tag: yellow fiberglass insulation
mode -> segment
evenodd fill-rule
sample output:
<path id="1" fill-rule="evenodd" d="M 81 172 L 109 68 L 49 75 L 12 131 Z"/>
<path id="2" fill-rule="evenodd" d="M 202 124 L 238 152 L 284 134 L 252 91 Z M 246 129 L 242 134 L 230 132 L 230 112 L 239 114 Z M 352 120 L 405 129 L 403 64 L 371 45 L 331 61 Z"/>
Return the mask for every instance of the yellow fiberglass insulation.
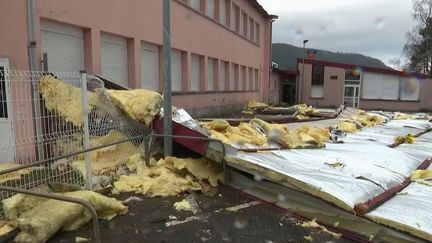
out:
<path id="1" fill-rule="evenodd" d="M 422 179 L 431 179 L 432 177 L 432 170 L 415 170 L 415 171 L 411 173 L 411 180 Z"/>
<path id="2" fill-rule="evenodd" d="M 217 182 L 223 179 L 222 169 L 217 165 L 205 159 L 180 159 L 172 157 L 167 157 L 158 161 L 150 168 L 146 166 L 142 158 L 138 153 L 130 157 L 127 163 L 129 170 L 136 172 L 136 174 L 126 175 L 121 176 L 114 184 L 113 193 L 130 192 L 140 193 L 152 197 L 160 196 L 164 197 L 169 196 L 173 196 L 186 191 L 197 191 L 202 190 L 199 180 L 207 180 L 213 186 L 217 186 Z"/>
<path id="3" fill-rule="evenodd" d="M 351 119 L 361 124 L 362 126 L 367 127 L 371 127 L 379 125 L 382 123 L 382 118 L 376 115 L 370 115 L 363 113 L 361 113 L 357 115 L 351 117 Z"/>
<path id="4" fill-rule="evenodd" d="M 18 180 L 20 179 L 22 175 L 30 173 L 33 169 L 31 168 L 26 168 L 28 169 L 24 169 L 17 171 L 16 171 L 2 175 L 0 175 L 0 183 L 13 180 Z M 0 171 L 13 168 L 18 166 L 18 164 L 10 163 L 0 163 Z"/>
<path id="5" fill-rule="evenodd" d="M 408 135 L 404 136 L 397 136 L 394 138 L 394 142 L 396 143 L 400 143 L 413 144 L 417 141 L 416 140 L 415 136 L 410 133 Z"/>
<path id="6" fill-rule="evenodd" d="M 45 108 L 51 112 L 54 112 L 63 117 L 68 122 L 70 122 L 74 125 L 80 127 L 82 126 L 82 115 L 83 117 L 82 104 L 81 89 L 60 80 L 50 75 L 45 75 L 40 78 L 39 85 L 39 91 L 44 100 Z M 94 93 L 89 93 L 89 97 L 95 95 Z M 89 111 L 91 108 L 89 105 Z"/>
<path id="7" fill-rule="evenodd" d="M 230 126 L 229 123 L 223 120 L 215 120 L 213 121 L 204 123 L 203 127 L 209 130 L 210 134 L 212 138 L 221 140 L 224 144 L 252 144 L 264 147 L 267 147 L 267 142 L 268 140 L 266 136 L 255 128 L 252 123 L 242 123 L 238 126 Z"/>
<path id="8" fill-rule="evenodd" d="M 79 228 L 91 220 L 91 215 L 86 208 L 78 204 L 49 199 L 38 202 L 27 208 L 20 206 L 21 204 L 28 205 L 27 200 L 34 201 L 33 196 L 24 196 L 18 194 L 3 201 L 3 206 L 6 215 L 10 215 L 9 210 L 19 208 L 16 218 L 10 218 L 15 225 L 20 228 L 21 232 L 14 239 L 15 242 L 44 242 L 50 239 L 57 231 L 71 231 Z M 127 207 L 120 202 L 113 198 L 106 197 L 95 192 L 89 191 L 75 191 L 61 194 L 66 196 L 81 199 L 89 202 L 93 205 L 97 212 L 99 217 L 105 219 L 109 220 L 116 216 L 127 212 Z"/>
<path id="9" fill-rule="evenodd" d="M 253 144 L 264 148 L 268 146 L 268 141 L 274 141 L 283 146 L 283 148 L 320 148 L 325 147 L 325 142 L 330 138 L 330 134 L 327 129 L 317 128 L 311 128 L 307 126 L 300 127 L 297 130 L 289 131 L 287 126 L 283 124 L 271 124 L 262 120 L 254 118 L 248 123 L 242 123 L 237 127 L 228 125 L 222 129 L 218 129 L 218 131 L 212 130 L 212 128 L 220 128 L 223 126 L 216 126 L 211 122 L 204 125 L 205 128 L 209 129 L 212 138 L 218 139 L 227 144 Z M 264 133 L 260 132 L 259 130 L 264 131 Z"/>
<path id="10" fill-rule="evenodd" d="M 265 103 L 254 101 L 256 100 L 252 100 L 248 102 L 248 110 L 253 110 L 257 109 L 264 108 L 268 107 L 269 105 Z"/>
<path id="11" fill-rule="evenodd" d="M 142 89 L 137 89 L 133 90 L 106 90 L 111 100 L 114 104 L 117 107 L 130 117 L 148 126 L 149 126 L 152 121 L 157 114 L 159 114 L 162 103 L 162 97 L 158 92 Z"/>
<path id="12" fill-rule="evenodd" d="M 359 131 L 356 124 L 352 122 L 348 121 L 341 121 L 337 126 L 337 128 L 345 132 L 352 133 Z"/>
<path id="13" fill-rule="evenodd" d="M 294 108 L 298 110 L 298 114 L 304 117 L 307 117 L 314 114 L 319 113 L 319 111 L 315 109 L 311 106 L 309 106 L 305 104 L 299 104 L 297 105 L 291 106 L 291 108 Z"/>

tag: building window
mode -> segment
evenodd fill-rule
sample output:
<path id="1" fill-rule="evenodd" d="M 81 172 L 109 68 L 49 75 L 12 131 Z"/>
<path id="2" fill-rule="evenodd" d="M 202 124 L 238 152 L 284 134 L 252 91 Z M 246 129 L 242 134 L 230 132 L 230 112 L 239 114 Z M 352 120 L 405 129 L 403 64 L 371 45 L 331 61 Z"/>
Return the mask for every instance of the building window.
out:
<path id="1" fill-rule="evenodd" d="M 249 33 L 250 35 L 249 39 L 253 41 L 254 40 L 255 32 L 255 23 L 254 19 L 250 18 L 249 22 L 250 21 L 249 27 L 250 27 Z"/>
<path id="2" fill-rule="evenodd" d="M 206 15 L 213 19 L 214 19 L 215 15 L 215 0 L 206 0 Z"/>
<path id="3" fill-rule="evenodd" d="M 312 66 L 312 70 L 311 95 L 309 95 L 313 98 L 322 98 L 323 96 L 324 73 L 324 66 L 322 65 L 314 65 Z"/>
<path id="4" fill-rule="evenodd" d="M 229 82 L 229 86 L 228 89 L 232 91 L 233 90 L 235 89 L 236 75 L 235 66 L 237 65 L 233 63 L 231 63 L 230 67 L 231 67 L 229 72 L 230 74 Z"/>
<path id="5" fill-rule="evenodd" d="M 360 72 L 356 70 L 345 70 L 345 80 L 352 81 L 360 81 L 361 76 L 361 72 Z"/>
<path id="6" fill-rule="evenodd" d="M 260 26 L 257 22 L 255 25 L 255 29 L 256 33 L 255 42 L 258 44 L 260 44 Z"/>
<path id="7" fill-rule="evenodd" d="M 191 78 L 190 91 L 200 91 L 201 71 L 201 56 L 194 54 L 192 54 L 191 57 L 191 69 L 192 73 L 191 74 Z"/>
<path id="8" fill-rule="evenodd" d="M 229 69 L 228 67 L 227 69 L 228 63 L 224 61 L 221 61 L 220 63 L 219 72 L 219 76 L 218 89 L 221 91 L 225 90 L 225 85 L 227 78 L 228 77 L 227 72 Z"/>
<path id="9" fill-rule="evenodd" d="M 246 89 L 248 90 L 252 90 L 254 89 L 253 87 L 254 73 L 253 68 L 249 67 L 248 76 L 249 79 L 247 83 Z"/>
<path id="10" fill-rule="evenodd" d="M 239 90 L 243 91 L 246 90 L 247 90 L 246 79 L 247 78 L 246 67 L 244 66 L 240 66 L 240 70 L 239 83 Z"/>
<path id="11" fill-rule="evenodd" d="M 226 26 L 227 24 L 227 5 L 227 0 L 219 0 L 219 20 L 222 25 Z"/>
<path id="12" fill-rule="evenodd" d="M 182 86 L 183 68 L 182 55 L 181 51 L 172 49 L 171 52 L 171 73 L 172 91 L 177 92 L 182 91 Z"/>
<path id="13" fill-rule="evenodd" d="M 243 31 L 241 33 L 246 39 L 248 36 L 248 17 L 246 13 L 247 12 L 243 12 L 242 10 L 243 26 Z"/>
<path id="14" fill-rule="evenodd" d="M 239 23 L 240 17 L 240 8 L 234 4 L 233 4 L 231 16 L 231 29 L 237 32 L 239 32 L 240 27 Z"/>
<path id="15" fill-rule="evenodd" d="M 159 91 L 159 46 L 147 43 L 142 43 L 141 46 L 141 87 L 155 91 Z"/>
<path id="16" fill-rule="evenodd" d="M 362 99 L 369 99 L 392 100 L 397 100 L 399 96 L 399 89 L 400 81 L 398 76 L 380 74 L 368 73 L 364 73 L 363 77 L 362 86 Z"/>
<path id="17" fill-rule="evenodd" d="M 242 91 L 243 89 L 244 91 L 244 79 L 243 66 L 239 66 L 239 73 L 238 86 L 238 90 Z"/>
<path id="18" fill-rule="evenodd" d="M 214 89 L 215 71 L 216 60 L 213 58 L 208 58 L 208 60 L 207 67 L 208 65 L 207 72 L 207 81 L 206 90 L 209 91 L 213 91 Z"/>
<path id="19" fill-rule="evenodd" d="M 240 14 L 239 25 L 239 33 L 240 35 L 244 35 L 244 30 L 245 32 L 244 27 L 246 21 L 247 21 L 244 17 L 243 11 L 242 10 Z"/>
<path id="20" fill-rule="evenodd" d="M 253 90 L 258 90 L 259 88 L 259 70 L 257 69 L 255 69 L 255 72 L 253 84 Z"/>
<path id="21" fill-rule="evenodd" d="M 414 77 L 407 78 L 405 78 L 407 77 L 401 78 L 400 83 L 401 81 L 400 88 L 401 88 L 400 93 L 400 99 L 402 100 L 415 101 L 419 100 L 420 86 L 420 82 L 421 81 Z"/>
<path id="22" fill-rule="evenodd" d="M 199 11 L 201 11 L 201 0 L 190 0 L 191 2 L 191 7 L 196 10 Z"/>

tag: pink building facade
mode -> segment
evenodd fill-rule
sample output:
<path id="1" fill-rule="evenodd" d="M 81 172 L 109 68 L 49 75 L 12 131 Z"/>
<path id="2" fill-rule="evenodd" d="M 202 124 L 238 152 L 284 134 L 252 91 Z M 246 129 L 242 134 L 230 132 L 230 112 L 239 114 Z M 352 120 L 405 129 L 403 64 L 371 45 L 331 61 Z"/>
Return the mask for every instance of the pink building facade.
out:
<path id="1" fill-rule="evenodd" d="M 251 99 L 267 101 L 269 97 L 270 52 L 271 44 L 271 24 L 275 16 L 269 15 L 256 1 L 244 0 L 171 0 L 172 85 L 173 89 L 173 105 L 187 109 L 198 116 L 239 110 Z M 84 70 L 88 73 L 101 75 L 120 85 L 131 88 L 146 88 L 163 92 L 162 63 L 162 0 L 140 0 L 117 1 L 113 0 L 78 1 L 56 0 L 36 0 L 34 4 L 34 27 L 36 58 L 36 70 L 43 70 L 43 65 L 40 61 L 46 52 L 48 71 L 77 71 Z M 9 69 L 18 70 L 29 70 L 29 44 L 28 11 L 27 0 L 2 1 L 1 8 L 3 13 L 0 17 L 0 32 L 1 36 L 0 59 L 8 61 Z"/>
<path id="2" fill-rule="evenodd" d="M 330 62 L 311 59 L 305 59 L 303 64 L 303 59 L 297 59 L 297 71 L 273 70 L 271 82 L 279 82 L 280 90 L 279 95 L 281 102 L 290 98 L 298 103 L 304 103 L 319 107 L 334 107 L 344 104 L 348 106 L 369 110 L 410 111 L 432 111 L 432 80 L 428 79 L 425 75 L 412 74 L 389 69 L 362 67 L 354 65 Z M 288 86 L 295 86 L 295 89 L 291 88 L 290 96 L 295 95 L 295 99 L 288 97 L 285 93 L 289 92 Z"/>

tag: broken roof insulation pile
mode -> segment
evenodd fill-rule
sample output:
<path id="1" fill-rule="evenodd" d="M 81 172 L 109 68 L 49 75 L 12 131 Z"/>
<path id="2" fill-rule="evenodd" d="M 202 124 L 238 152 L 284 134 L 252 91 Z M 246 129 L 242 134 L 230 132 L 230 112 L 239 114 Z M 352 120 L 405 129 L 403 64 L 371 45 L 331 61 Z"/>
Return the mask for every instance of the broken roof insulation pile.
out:
<path id="1" fill-rule="evenodd" d="M 274 141 L 284 148 L 320 148 L 325 147 L 324 141 L 326 141 L 330 138 L 330 134 L 327 129 L 317 128 L 312 128 L 307 126 L 303 126 L 290 132 L 286 125 L 280 124 L 271 124 L 259 119 L 254 118 L 248 123 L 242 123 L 238 126 L 231 126 L 226 120 L 215 120 L 210 122 L 204 123 L 203 127 L 209 130 L 212 138 L 221 140 L 223 143 L 239 147 L 251 145 L 255 145 L 261 148 L 265 148 L 269 147 L 269 142 Z"/>
<path id="2" fill-rule="evenodd" d="M 78 127 L 82 127 L 82 104 L 81 89 L 60 80 L 50 75 L 45 75 L 40 78 L 39 85 L 39 91 L 43 98 L 45 106 L 49 111 L 58 113 L 61 116 L 67 121 Z M 94 93 L 90 93 L 90 96 L 95 95 Z M 92 108 L 89 106 L 89 110 Z"/>
<path id="3" fill-rule="evenodd" d="M 20 180 L 22 175 L 30 173 L 33 169 L 31 168 L 27 168 L 17 171 L 11 172 L 6 174 L 0 175 L 0 183 L 2 183 L 13 180 Z M 0 171 L 1 171 L 13 168 L 18 166 L 17 164 L 11 163 L 0 163 Z"/>
<path id="4" fill-rule="evenodd" d="M 41 95 L 45 102 L 45 106 L 49 111 L 57 113 L 67 121 L 78 127 L 82 126 L 83 107 L 81 89 L 58 79 L 50 75 L 45 75 L 40 78 L 39 86 Z M 105 90 L 111 102 L 127 116 L 148 126 L 155 116 L 159 114 L 162 103 L 162 96 L 158 93 L 153 91 L 142 89 L 137 89 L 133 90 Z M 101 88 L 97 88 L 94 93 L 89 91 L 89 111 L 93 107 L 104 108 L 108 102 L 104 92 L 101 92 Z M 112 107 L 107 108 L 109 114 L 116 114 L 112 111 L 109 111 Z"/>
<path id="5" fill-rule="evenodd" d="M 20 228 L 21 232 L 15 237 L 14 241 L 19 242 L 44 242 L 50 239 L 57 231 L 73 231 L 88 223 L 91 219 L 91 214 L 84 206 L 77 204 L 50 199 L 45 199 L 21 194 L 18 194 L 3 201 L 3 208 L 7 219 L 11 221 L 14 226 Z M 63 195 L 88 201 L 94 206 L 100 218 L 109 220 L 120 214 L 125 214 L 128 208 L 120 202 L 113 198 L 106 197 L 95 192 L 89 191 L 75 191 L 73 192 L 60 193 Z"/>
<path id="6" fill-rule="evenodd" d="M 228 156 L 227 161 L 232 165 L 240 169 L 244 167 L 259 173 L 269 170 L 279 173 L 276 179 L 285 182 L 313 195 L 335 204 L 348 211 L 353 211 L 356 204 L 365 202 L 388 189 L 401 183 L 419 166 L 422 161 L 398 151 L 385 146 L 377 146 L 373 144 L 327 144 L 326 149 L 320 150 L 309 149 L 299 150 L 283 150 L 264 153 L 239 153 L 233 156 Z"/>
<path id="7" fill-rule="evenodd" d="M 137 89 L 133 90 L 106 90 L 115 106 L 119 108 L 122 111 L 128 116 L 148 126 L 153 120 L 155 116 L 159 114 L 162 103 L 162 96 L 158 93 L 154 91 L 142 89 Z"/>
<path id="8" fill-rule="evenodd" d="M 171 157 L 167 157 L 158 161 L 151 167 L 147 167 L 139 154 L 135 154 L 128 159 L 128 168 L 136 174 L 122 175 L 114 184 L 113 193 L 130 192 L 140 193 L 152 197 L 159 196 L 163 197 L 177 195 L 183 192 L 204 190 L 201 185 L 200 181 L 208 182 L 212 187 L 216 187 L 219 181 L 223 181 L 223 174 L 221 166 L 203 158 L 199 159 L 183 159 Z"/>
<path id="9" fill-rule="evenodd" d="M 365 111 L 359 110 L 358 110 L 356 115 L 352 115 L 349 119 L 341 119 L 339 124 L 338 124 L 337 128 L 345 132 L 353 133 L 358 131 L 362 129 L 360 128 L 367 127 L 374 127 L 379 125 L 383 123 L 384 121 L 383 116 L 376 114 L 366 113 Z"/>

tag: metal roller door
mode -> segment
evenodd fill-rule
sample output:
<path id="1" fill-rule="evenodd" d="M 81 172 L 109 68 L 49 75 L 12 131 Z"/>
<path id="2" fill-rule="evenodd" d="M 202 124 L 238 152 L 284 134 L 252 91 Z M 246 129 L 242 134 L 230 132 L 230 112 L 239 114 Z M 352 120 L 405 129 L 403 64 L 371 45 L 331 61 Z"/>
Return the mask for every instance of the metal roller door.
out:
<path id="1" fill-rule="evenodd" d="M 129 87 L 128 82 L 127 51 L 127 39 L 107 34 L 101 34 L 101 48 L 102 76 L 103 76 L 119 85 L 126 87 Z"/>
<path id="2" fill-rule="evenodd" d="M 83 33 L 82 29 L 77 27 L 55 23 L 42 21 L 41 24 L 41 46 L 42 54 L 47 52 L 48 60 L 48 67 L 49 71 L 76 72 L 84 70 L 84 46 Z"/>

